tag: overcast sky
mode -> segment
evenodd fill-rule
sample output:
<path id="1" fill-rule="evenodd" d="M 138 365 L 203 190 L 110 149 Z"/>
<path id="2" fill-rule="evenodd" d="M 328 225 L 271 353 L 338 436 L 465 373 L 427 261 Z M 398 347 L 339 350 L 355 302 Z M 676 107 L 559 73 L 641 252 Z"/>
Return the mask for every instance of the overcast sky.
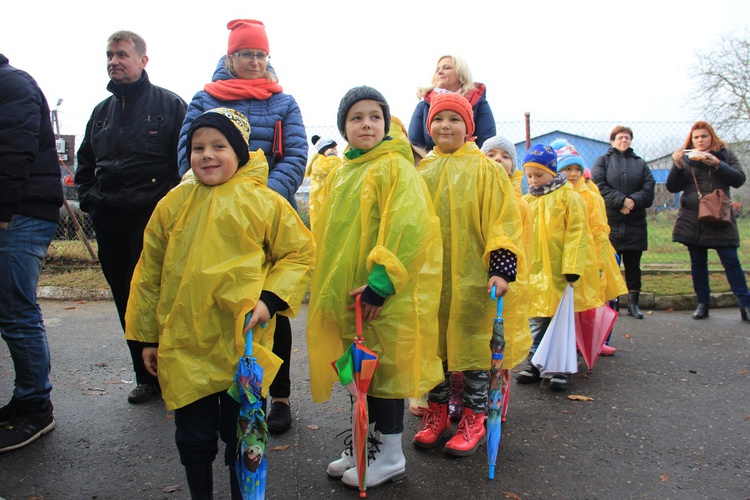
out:
<path id="1" fill-rule="evenodd" d="M 690 102 L 694 86 L 689 73 L 696 63 L 696 51 L 706 49 L 734 27 L 750 22 L 750 3 L 745 0 L 630 1 L 626 2 L 582 1 L 485 1 L 463 2 L 452 0 L 356 2 L 345 0 L 307 2 L 214 0 L 170 2 L 132 0 L 115 4 L 76 0 L 61 1 L 9 1 L 4 4 L 0 48 L 13 65 L 35 76 L 53 109 L 59 98 L 64 99 L 59 112 L 62 134 L 82 134 L 93 107 L 107 96 L 106 38 L 119 28 L 135 31 L 147 40 L 149 60 L 147 69 L 152 82 L 178 93 L 187 101 L 208 82 L 227 43 L 227 21 L 237 18 L 256 18 L 266 23 L 272 60 L 285 91 L 297 98 L 306 126 L 335 125 L 338 102 L 351 86 L 367 84 L 379 89 L 388 99 L 393 113 L 407 124 L 417 103 L 416 87 L 428 85 L 439 55 L 449 53 L 466 58 L 476 81 L 487 84 L 487 96 L 497 121 L 521 121 L 526 110 L 538 121 L 694 121 L 700 118 Z"/>

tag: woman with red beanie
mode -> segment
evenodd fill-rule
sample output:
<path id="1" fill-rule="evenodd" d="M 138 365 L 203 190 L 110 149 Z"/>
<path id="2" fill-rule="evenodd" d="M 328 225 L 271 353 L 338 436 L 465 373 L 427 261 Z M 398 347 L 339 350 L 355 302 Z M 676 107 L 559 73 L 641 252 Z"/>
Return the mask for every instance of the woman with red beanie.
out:
<path id="1" fill-rule="evenodd" d="M 187 136 L 192 121 L 205 111 L 220 107 L 232 108 L 247 116 L 250 123 L 249 151 L 263 150 L 269 163 L 268 186 L 285 198 L 296 208 L 295 194 L 303 180 L 308 154 L 307 138 L 299 106 L 291 95 L 285 94 L 270 64 L 270 47 L 264 24 L 257 20 L 238 19 L 228 22 L 229 37 L 226 55 L 221 57 L 211 82 L 195 95 L 189 105 L 181 131 L 178 148 L 179 171 L 182 176 L 189 168 L 189 155 L 186 151 Z M 276 434 L 285 432 L 291 427 L 292 417 L 288 399 L 291 393 L 290 366 L 292 335 L 289 319 L 280 315 L 276 324 L 273 351 L 284 361 L 269 391 L 272 400 L 267 420 L 268 430 Z"/>

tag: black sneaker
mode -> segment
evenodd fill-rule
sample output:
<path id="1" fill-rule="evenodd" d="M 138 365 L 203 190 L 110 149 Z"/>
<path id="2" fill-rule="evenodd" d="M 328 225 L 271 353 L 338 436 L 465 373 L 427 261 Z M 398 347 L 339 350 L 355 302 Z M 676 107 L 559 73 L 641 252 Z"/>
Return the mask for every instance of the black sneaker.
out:
<path id="1" fill-rule="evenodd" d="M 550 380 L 550 389 L 554 391 L 561 392 L 566 391 L 569 387 L 571 378 L 571 374 L 557 374 L 552 376 Z"/>
<path id="2" fill-rule="evenodd" d="M 129 394 L 128 401 L 133 404 L 138 404 L 146 402 L 159 393 L 159 389 L 156 385 L 150 384 L 138 384 Z"/>
<path id="3" fill-rule="evenodd" d="M 52 403 L 50 403 L 46 409 L 27 412 L 16 414 L 9 424 L 0 429 L 0 453 L 9 451 L 20 448 L 29 444 L 36 440 L 43 435 L 53 430 L 55 426 Z"/>
<path id="4" fill-rule="evenodd" d="M 18 400 L 12 398 L 10 402 L 6 405 L 0 408 L 0 427 L 5 427 L 12 421 L 18 410 L 19 406 Z"/>
<path id="5" fill-rule="evenodd" d="M 272 403 L 270 411 L 266 419 L 266 422 L 269 432 L 276 434 L 282 434 L 290 429 L 292 422 L 292 417 L 290 407 L 290 405 L 283 402 L 278 401 Z"/>
<path id="6" fill-rule="evenodd" d="M 524 384 L 528 384 L 539 381 L 541 377 L 539 369 L 535 366 L 529 361 L 527 365 L 524 370 L 518 373 L 515 378 L 518 383 Z"/>

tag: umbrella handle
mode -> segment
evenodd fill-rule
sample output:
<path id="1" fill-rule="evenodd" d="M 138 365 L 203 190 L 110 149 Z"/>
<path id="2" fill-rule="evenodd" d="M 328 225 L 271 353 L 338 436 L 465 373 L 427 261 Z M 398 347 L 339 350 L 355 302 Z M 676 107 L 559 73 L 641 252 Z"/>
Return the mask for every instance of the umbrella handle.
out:
<path id="1" fill-rule="evenodd" d="M 497 289 L 495 285 L 494 284 L 491 290 L 491 299 L 493 300 L 497 300 L 497 313 L 498 317 L 502 315 L 503 307 L 503 297 L 501 296 L 497 296 Z"/>
<path id="2" fill-rule="evenodd" d="M 247 334 L 245 341 L 245 357 L 252 357 L 252 335 L 253 331 L 250 329 Z M 243 331 L 245 326 L 246 328 L 252 316 L 252 310 L 246 314 L 244 324 Z"/>
<path id="3" fill-rule="evenodd" d="M 355 298 L 355 305 L 356 333 L 357 337 L 362 337 L 362 313 L 361 298 L 361 294 L 357 294 Z"/>

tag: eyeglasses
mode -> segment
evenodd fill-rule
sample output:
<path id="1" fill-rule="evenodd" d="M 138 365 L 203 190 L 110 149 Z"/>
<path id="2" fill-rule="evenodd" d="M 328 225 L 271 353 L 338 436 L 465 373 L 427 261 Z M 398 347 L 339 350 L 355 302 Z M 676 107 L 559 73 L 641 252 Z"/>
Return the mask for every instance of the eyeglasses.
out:
<path id="1" fill-rule="evenodd" d="M 257 52 L 244 51 L 240 52 L 236 52 L 232 54 L 232 55 L 237 57 L 244 62 L 252 62 L 255 58 L 259 62 L 264 62 L 271 58 L 269 55 L 263 52 Z"/>

